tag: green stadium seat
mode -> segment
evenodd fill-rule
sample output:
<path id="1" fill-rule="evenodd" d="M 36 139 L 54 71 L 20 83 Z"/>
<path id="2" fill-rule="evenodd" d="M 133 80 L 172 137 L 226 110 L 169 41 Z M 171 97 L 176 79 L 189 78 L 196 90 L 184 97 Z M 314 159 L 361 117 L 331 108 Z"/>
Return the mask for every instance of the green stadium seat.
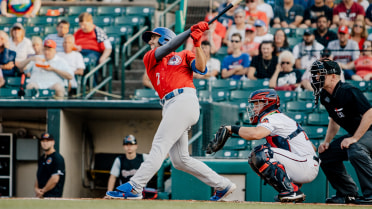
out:
<path id="1" fill-rule="evenodd" d="M 44 35 L 52 34 L 56 34 L 58 32 L 56 26 L 47 26 L 45 27 L 44 28 Z"/>
<path id="2" fill-rule="evenodd" d="M 238 88 L 238 84 L 239 82 L 235 80 L 231 79 L 218 79 L 214 80 L 211 80 L 208 82 L 211 89 L 226 89 L 231 90 L 236 89 Z"/>
<path id="3" fill-rule="evenodd" d="M 18 94 L 19 88 L 0 88 L 0 98 L 5 99 L 14 99 L 18 98 Z"/>
<path id="4" fill-rule="evenodd" d="M 110 16 L 93 16 L 93 23 L 97 26 L 103 28 L 101 27 L 111 26 L 113 23 L 113 18 Z"/>
<path id="5" fill-rule="evenodd" d="M 324 126 L 322 125 L 327 126 L 329 122 L 329 118 L 328 113 L 324 112 L 322 113 L 311 113 L 308 115 L 306 124 L 309 125 Z"/>
<path id="6" fill-rule="evenodd" d="M 5 81 L 6 83 L 5 82 L 5 87 L 9 88 L 20 87 L 21 85 L 21 77 L 6 77 Z"/>
<path id="7" fill-rule="evenodd" d="M 65 20 L 69 22 L 70 26 L 70 28 L 72 28 L 78 26 L 79 26 L 79 21 L 78 16 L 67 16 L 63 17 L 57 17 L 57 23 L 61 21 L 61 20 Z M 71 29 L 70 32 L 71 34 Z"/>
<path id="8" fill-rule="evenodd" d="M 68 8 L 67 15 L 70 16 L 79 16 L 81 13 L 86 12 L 91 14 L 95 14 L 96 10 L 96 7 L 86 6 L 69 6 Z"/>
<path id="9" fill-rule="evenodd" d="M 38 11 L 38 16 L 46 16 L 48 12 L 48 10 L 57 10 L 61 13 L 60 14 L 59 16 L 63 16 L 67 10 L 66 8 L 61 6 L 62 7 L 58 6 L 43 6 L 45 5 L 41 6 L 39 12 Z"/>
<path id="10" fill-rule="evenodd" d="M 57 18 L 55 17 L 42 16 L 40 17 L 27 18 L 24 20 L 24 24 L 28 26 L 52 26 L 56 24 L 57 22 Z"/>
<path id="11" fill-rule="evenodd" d="M 221 150 L 217 152 L 216 153 L 214 156 L 216 158 L 238 158 L 239 156 L 239 152 L 236 150 Z"/>
<path id="12" fill-rule="evenodd" d="M 298 92 L 297 95 L 297 100 L 304 101 L 312 101 L 314 100 L 314 96 L 312 91 L 301 91 L 303 92 Z"/>
<path id="13" fill-rule="evenodd" d="M 349 83 L 358 88 L 362 91 L 364 91 L 362 92 L 368 91 L 370 83 L 371 82 L 365 81 L 360 81 L 348 80 L 345 82 Z"/>
<path id="14" fill-rule="evenodd" d="M 288 37 L 286 38 L 292 37 L 296 37 L 296 29 L 297 29 L 299 28 L 292 29 L 294 28 L 282 28 L 282 29 L 286 35 Z M 301 36 L 303 35 L 302 33 Z"/>
<path id="15" fill-rule="evenodd" d="M 113 51 L 113 53 L 111 53 L 111 57 L 112 57 L 116 65 L 114 66 L 118 66 L 119 64 L 120 53 L 121 37 L 119 34 L 107 34 L 108 38 L 110 41 L 112 45 Z"/>
<path id="16" fill-rule="evenodd" d="M 364 92 L 364 94 L 368 101 L 372 104 L 372 92 Z"/>
<path id="17" fill-rule="evenodd" d="M 133 34 L 133 27 L 129 25 L 122 25 L 120 26 L 109 26 L 103 27 L 103 29 L 106 33 L 107 34 L 119 34 L 121 36 L 126 38 L 124 39 L 123 37 L 122 41 L 123 42 L 129 39 Z"/>
<path id="18" fill-rule="evenodd" d="M 285 103 L 289 101 L 293 101 L 296 100 L 297 96 L 297 92 L 293 91 L 276 91 L 280 99 L 281 104 L 282 103 Z"/>
<path id="19" fill-rule="evenodd" d="M 314 104 L 312 102 L 308 101 L 290 101 L 286 103 L 286 111 L 289 112 L 310 112 L 314 111 Z"/>
<path id="20" fill-rule="evenodd" d="M 246 108 L 248 105 L 248 100 L 246 99 L 241 99 L 237 100 L 226 102 L 232 105 L 238 106 L 239 112 L 240 113 L 245 113 L 247 111 Z"/>
<path id="21" fill-rule="evenodd" d="M 321 104 L 319 103 L 321 102 L 319 102 L 317 111 L 320 112 L 327 112 L 327 111 L 323 105 Z"/>
<path id="22" fill-rule="evenodd" d="M 306 122 L 307 118 L 307 113 L 301 112 L 285 112 L 285 116 L 286 115 L 292 119 L 294 120 L 301 125 L 302 125 Z"/>
<path id="23" fill-rule="evenodd" d="M 145 18 L 142 16 L 137 15 L 135 16 L 123 16 L 115 17 L 114 21 L 114 25 L 116 26 L 123 25 L 130 25 L 136 28 L 136 30 L 138 30 L 142 27 L 144 26 L 145 22 Z"/>
<path id="24" fill-rule="evenodd" d="M 211 93 L 212 99 L 212 101 L 219 102 L 223 101 L 227 101 L 229 97 L 229 90 L 223 89 L 212 89 L 212 95 Z"/>
<path id="25" fill-rule="evenodd" d="M 257 140 L 250 140 L 250 144 L 252 150 L 253 149 L 257 146 L 267 143 L 266 139 L 264 137 L 263 139 Z"/>
<path id="26" fill-rule="evenodd" d="M 344 129 L 340 127 L 340 128 L 335 137 L 336 138 L 343 136 L 349 133 Z"/>
<path id="27" fill-rule="evenodd" d="M 212 99 L 210 95 L 211 95 L 209 91 L 210 90 L 200 90 L 197 92 L 198 94 L 199 101 L 211 101 Z"/>
<path id="28" fill-rule="evenodd" d="M 194 85 L 197 90 L 206 90 L 208 85 L 208 80 L 206 79 L 193 79 L 193 81 Z"/>
<path id="29" fill-rule="evenodd" d="M 238 158 L 244 159 L 248 159 L 249 155 L 251 152 L 251 150 L 239 150 L 238 153 Z"/>
<path id="30" fill-rule="evenodd" d="M 248 103 L 249 98 L 252 91 L 246 90 L 234 90 L 230 92 L 230 101 L 246 101 Z"/>
<path id="31" fill-rule="evenodd" d="M 5 31 L 3 32 L 9 33 L 11 28 L 11 26 L 1 25 L 0 26 L 0 30 Z"/>
<path id="32" fill-rule="evenodd" d="M 134 99 L 137 100 L 159 100 L 159 97 L 157 93 L 154 89 L 136 89 L 134 95 Z"/>
<path id="33" fill-rule="evenodd" d="M 324 139 L 325 136 L 327 131 L 327 127 L 325 126 L 302 126 L 302 127 L 310 139 Z"/>
<path id="34" fill-rule="evenodd" d="M 26 35 L 26 36 L 30 37 L 34 36 L 38 36 L 43 37 L 44 35 L 44 27 L 42 26 L 26 26 L 24 27 Z"/>
<path id="35" fill-rule="evenodd" d="M 264 88 L 269 88 L 269 80 L 267 79 L 258 79 L 256 80 L 243 80 L 242 79 L 240 88 L 243 89 L 256 90 Z"/>
<path id="36" fill-rule="evenodd" d="M 154 24 L 155 17 L 154 19 L 155 8 L 151 7 L 133 6 L 129 7 L 126 7 L 126 12 L 125 10 L 126 15 L 139 15 L 145 17 L 145 25 L 149 26 L 151 30 L 153 28 Z"/>
<path id="37" fill-rule="evenodd" d="M 96 12 L 98 16 L 105 16 L 109 15 L 114 16 L 120 16 L 125 15 L 125 7 L 113 6 L 100 6 L 98 7 Z"/>
<path id="38" fill-rule="evenodd" d="M 303 39 L 302 36 L 300 37 L 289 37 L 287 38 L 290 48 L 292 48 L 299 43 L 302 42 Z"/>
<path id="39" fill-rule="evenodd" d="M 53 99 L 55 94 L 55 90 L 47 89 L 40 89 L 36 90 L 35 98 L 38 99 Z"/>
<path id="40" fill-rule="evenodd" d="M 223 148 L 225 150 L 243 150 L 247 149 L 247 142 L 246 140 L 241 138 L 237 136 L 231 136 L 226 142 Z"/>
<path id="41" fill-rule="evenodd" d="M 0 16 L 0 25 L 3 26 L 11 26 L 15 23 L 19 23 L 23 24 L 24 20 L 22 17 L 10 17 Z"/>

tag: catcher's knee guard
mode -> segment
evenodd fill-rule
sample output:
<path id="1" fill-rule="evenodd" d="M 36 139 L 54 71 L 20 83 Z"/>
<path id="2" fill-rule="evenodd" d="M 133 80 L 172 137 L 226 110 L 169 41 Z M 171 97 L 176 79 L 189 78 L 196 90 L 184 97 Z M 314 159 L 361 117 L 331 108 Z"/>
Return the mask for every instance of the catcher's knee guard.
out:
<path id="1" fill-rule="evenodd" d="M 287 175 L 284 167 L 281 163 L 277 162 L 270 162 L 270 160 L 273 156 L 273 152 L 268 145 L 261 145 L 256 147 L 255 147 L 250 156 L 248 161 L 251 167 L 264 181 L 270 185 L 280 193 L 297 191 L 298 189 L 296 185 L 294 185 Z"/>

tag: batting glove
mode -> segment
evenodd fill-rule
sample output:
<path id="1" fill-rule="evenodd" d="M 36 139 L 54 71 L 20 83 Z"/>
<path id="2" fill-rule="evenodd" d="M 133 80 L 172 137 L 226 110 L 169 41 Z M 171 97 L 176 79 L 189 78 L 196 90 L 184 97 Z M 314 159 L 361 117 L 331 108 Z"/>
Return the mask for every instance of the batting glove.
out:
<path id="1" fill-rule="evenodd" d="M 191 34 L 191 36 L 193 40 L 194 47 L 200 47 L 201 45 L 201 40 L 202 42 L 201 38 L 203 34 L 203 32 L 199 29 L 194 30 Z"/>
<path id="2" fill-rule="evenodd" d="M 195 31 L 197 29 L 201 30 L 203 32 L 209 29 L 209 26 L 207 22 L 203 21 L 201 22 L 200 22 L 192 26 L 191 27 L 191 32 Z"/>

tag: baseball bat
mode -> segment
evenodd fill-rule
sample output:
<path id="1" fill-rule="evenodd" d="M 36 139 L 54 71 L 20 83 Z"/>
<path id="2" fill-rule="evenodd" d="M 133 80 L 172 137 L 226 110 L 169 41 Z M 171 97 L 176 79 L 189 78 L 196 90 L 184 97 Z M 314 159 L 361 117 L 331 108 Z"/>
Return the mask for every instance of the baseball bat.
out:
<path id="1" fill-rule="evenodd" d="M 232 2 L 223 9 L 223 11 L 222 11 L 216 16 L 207 23 L 210 24 L 212 23 L 225 13 L 230 9 L 240 3 L 243 0 L 233 0 L 233 2 Z"/>

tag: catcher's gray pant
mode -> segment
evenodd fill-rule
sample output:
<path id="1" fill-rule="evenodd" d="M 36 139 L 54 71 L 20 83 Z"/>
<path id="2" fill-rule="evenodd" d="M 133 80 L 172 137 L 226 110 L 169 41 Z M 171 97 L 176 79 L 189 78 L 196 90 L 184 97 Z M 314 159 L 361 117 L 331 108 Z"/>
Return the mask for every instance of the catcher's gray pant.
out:
<path id="1" fill-rule="evenodd" d="M 324 152 L 319 154 L 321 161 L 321 167 L 332 186 L 332 187 L 336 189 L 336 195 L 342 197 L 348 195 L 358 195 L 358 189 L 356 184 L 346 170 L 343 161 L 349 160 L 354 168 L 356 172 L 364 198 L 372 198 L 372 130 L 369 130 L 362 136 L 358 142 L 350 145 L 348 149 L 341 149 L 341 143 L 344 138 L 350 137 L 349 134 L 333 140 L 330 144 L 329 148 Z"/>
<path id="2" fill-rule="evenodd" d="M 189 156 L 188 147 L 188 129 L 198 121 L 200 113 L 199 102 L 196 94 L 196 90 L 192 88 L 184 88 L 184 92 L 178 95 L 174 90 L 177 96 L 176 96 L 166 101 L 163 106 L 162 119 L 153 140 L 152 146 L 148 158 L 143 162 L 138 170 L 130 180 L 131 183 L 137 192 L 141 192 L 143 188 L 153 176 L 158 171 L 167 155 L 169 153 L 172 163 L 175 168 L 186 172 L 194 176 L 206 184 L 219 190 L 223 190 L 232 183 L 230 180 L 219 175 L 202 162 Z"/>

